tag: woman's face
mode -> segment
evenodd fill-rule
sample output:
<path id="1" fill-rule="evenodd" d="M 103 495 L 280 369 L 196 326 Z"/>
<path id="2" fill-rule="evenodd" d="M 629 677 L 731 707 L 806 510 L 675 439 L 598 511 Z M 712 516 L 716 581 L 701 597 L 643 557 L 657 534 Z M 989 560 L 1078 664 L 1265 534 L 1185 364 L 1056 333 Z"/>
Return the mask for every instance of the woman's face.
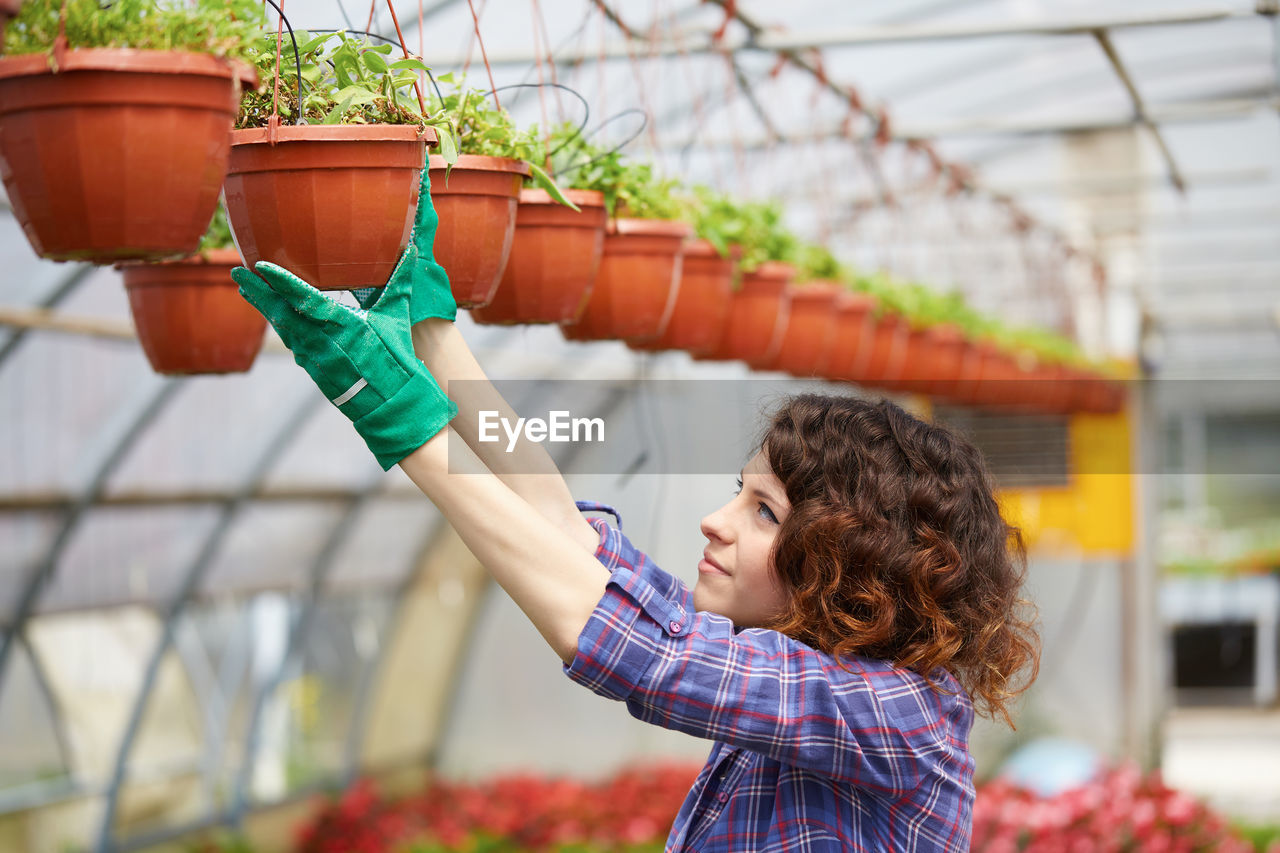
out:
<path id="1" fill-rule="evenodd" d="M 694 590 L 695 608 L 727 616 L 740 628 L 760 626 L 783 610 L 787 597 L 773 567 L 771 552 L 775 538 L 790 509 L 782 484 L 771 471 L 764 455 L 758 452 L 743 468 L 739 491 L 730 502 L 701 521 L 701 531 L 709 541 L 698 567 L 699 578 Z"/>

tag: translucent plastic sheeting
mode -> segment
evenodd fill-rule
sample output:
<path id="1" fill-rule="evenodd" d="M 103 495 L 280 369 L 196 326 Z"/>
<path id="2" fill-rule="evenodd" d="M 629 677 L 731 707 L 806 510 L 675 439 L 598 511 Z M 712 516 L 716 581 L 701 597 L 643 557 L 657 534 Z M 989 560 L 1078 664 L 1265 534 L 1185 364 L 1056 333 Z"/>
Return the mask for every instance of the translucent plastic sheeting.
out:
<path id="1" fill-rule="evenodd" d="M 201 595 L 246 593 L 255 590 L 299 587 L 305 583 L 308 571 L 315 561 L 341 511 L 338 502 L 318 504 L 295 505 L 249 502 L 223 542 L 201 585 Z"/>
<path id="2" fill-rule="evenodd" d="M 36 604 L 36 613 L 114 606 L 131 603 L 162 607 L 172 601 L 182 582 L 184 570 L 192 561 L 217 518 L 213 507 L 175 506 L 149 507 L 101 507 L 91 510 L 79 525 Z"/>
<path id="3" fill-rule="evenodd" d="M 297 407 L 299 399 L 319 393 L 304 381 L 306 375 L 288 358 L 260 358 L 251 373 L 189 378 L 183 382 L 182 392 L 147 429 L 134 453 L 130 454 L 109 484 L 108 493 L 160 491 L 232 491 L 253 474 L 249 469 L 270 434 L 281 428 L 281 419 Z"/>
<path id="4" fill-rule="evenodd" d="M 364 508 L 354 529 L 338 548 L 328 580 L 329 589 L 373 588 L 389 586 L 403 581 L 414 568 L 415 562 L 425 544 L 444 522 L 432 504 L 424 498 L 371 500 Z"/>

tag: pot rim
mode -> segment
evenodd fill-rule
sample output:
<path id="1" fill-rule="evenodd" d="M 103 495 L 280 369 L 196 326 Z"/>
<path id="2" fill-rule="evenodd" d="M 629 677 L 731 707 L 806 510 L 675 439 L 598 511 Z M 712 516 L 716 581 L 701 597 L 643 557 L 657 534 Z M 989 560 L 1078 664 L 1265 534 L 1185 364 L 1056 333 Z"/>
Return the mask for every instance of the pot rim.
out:
<path id="1" fill-rule="evenodd" d="M 684 245 L 684 252 L 687 257 L 704 258 L 736 263 L 741 254 L 741 247 L 735 244 L 729 247 L 729 256 L 722 256 L 711 242 L 704 238 L 693 237 Z"/>
<path id="2" fill-rule="evenodd" d="M 841 291 L 838 285 L 827 281 L 819 280 L 811 280 L 801 283 L 793 282 L 787 285 L 793 301 L 818 302 L 834 302 Z"/>
<path id="3" fill-rule="evenodd" d="M 131 260 L 114 263 L 113 268 L 120 271 L 131 268 L 158 266 L 238 266 L 243 265 L 243 261 L 238 251 L 234 248 L 213 248 L 200 251 L 181 257 L 164 260 L 149 261 L 143 260 Z"/>
<path id="4" fill-rule="evenodd" d="M 693 234 L 693 226 L 682 221 L 624 217 L 609 220 L 606 233 L 613 235 L 621 235 L 673 237 L 685 238 Z"/>
<path id="5" fill-rule="evenodd" d="M 340 142 L 414 142 L 424 139 L 429 146 L 437 142 L 435 130 L 430 127 L 420 130 L 417 126 L 381 124 L 359 125 L 281 125 L 275 131 L 275 143 Z M 271 128 L 248 128 L 231 130 L 231 146 L 263 144 L 273 144 L 269 136 Z"/>
<path id="6" fill-rule="evenodd" d="M 247 63 L 192 51 L 143 50 L 132 48 L 70 48 L 58 58 L 58 71 L 50 67 L 51 56 L 46 53 L 26 54 L 0 57 L 0 80 L 28 76 L 50 75 L 75 71 L 111 71 L 129 73 L 175 74 L 236 78 L 249 87 L 258 85 L 257 72 Z"/>
<path id="7" fill-rule="evenodd" d="M 580 207 L 603 207 L 605 202 L 603 192 L 591 190 L 576 190 L 571 189 L 562 191 L 566 197 Z M 547 191 L 539 188 L 524 188 L 520 190 L 519 203 L 524 204 L 539 205 L 558 204 Z"/>
<path id="8" fill-rule="evenodd" d="M 860 312 L 872 311 L 878 302 L 873 295 L 862 292 L 851 291 L 843 289 L 836 297 L 836 307 L 837 311 Z"/>
<path id="9" fill-rule="evenodd" d="M 460 154 L 456 163 L 452 166 L 452 170 L 491 171 L 516 173 L 527 177 L 530 173 L 529 165 L 525 161 L 512 158 L 487 156 L 483 155 Z M 429 168 L 433 170 L 447 168 L 443 155 L 433 154 L 429 158 Z"/>
<path id="10" fill-rule="evenodd" d="M 744 276 L 756 279 L 780 279 L 789 281 L 794 277 L 796 269 L 792 264 L 778 261 L 764 261 L 754 271 L 744 272 Z"/>

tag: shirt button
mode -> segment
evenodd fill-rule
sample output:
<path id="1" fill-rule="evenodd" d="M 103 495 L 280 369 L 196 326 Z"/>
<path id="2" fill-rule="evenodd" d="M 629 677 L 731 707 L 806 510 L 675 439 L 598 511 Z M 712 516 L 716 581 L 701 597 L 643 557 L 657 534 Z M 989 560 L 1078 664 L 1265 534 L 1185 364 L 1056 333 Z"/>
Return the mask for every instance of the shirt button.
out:
<path id="1" fill-rule="evenodd" d="M 720 803 L 726 803 L 729 798 L 729 794 L 725 792 L 722 792 L 718 794 L 717 798 Z"/>
<path id="2" fill-rule="evenodd" d="M 670 631 L 674 634 L 678 634 L 682 628 L 682 624 L 676 621 L 672 621 L 669 625 Z"/>

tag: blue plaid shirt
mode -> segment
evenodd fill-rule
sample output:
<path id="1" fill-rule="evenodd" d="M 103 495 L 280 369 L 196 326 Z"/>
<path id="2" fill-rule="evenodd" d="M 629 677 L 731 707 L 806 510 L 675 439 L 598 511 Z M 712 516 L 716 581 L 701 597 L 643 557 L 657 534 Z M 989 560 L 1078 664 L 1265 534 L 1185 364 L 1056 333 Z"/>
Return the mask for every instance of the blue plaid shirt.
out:
<path id="1" fill-rule="evenodd" d="M 612 573 L 605 593 L 580 636 L 576 658 L 565 670 L 570 678 L 603 696 L 623 701 L 637 719 L 715 741 L 708 759 L 681 808 L 667 840 L 667 851 L 968 851 L 971 828 L 974 762 L 966 748 L 974 711 L 966 692 L 947 672 L 937 673 L 943 692 L 932 688 L 921 676 L 879 660 L 853 657 L 845 670 L 834 659 L 780 633 L 761 629 L 737 630 L 724 616 L 694 611 L 691 590 L 658 567 L 614 527 L 593 518 L 602 538 L 595 557 Z M 584 502 L 583 509 L 610 509 Z"/>

